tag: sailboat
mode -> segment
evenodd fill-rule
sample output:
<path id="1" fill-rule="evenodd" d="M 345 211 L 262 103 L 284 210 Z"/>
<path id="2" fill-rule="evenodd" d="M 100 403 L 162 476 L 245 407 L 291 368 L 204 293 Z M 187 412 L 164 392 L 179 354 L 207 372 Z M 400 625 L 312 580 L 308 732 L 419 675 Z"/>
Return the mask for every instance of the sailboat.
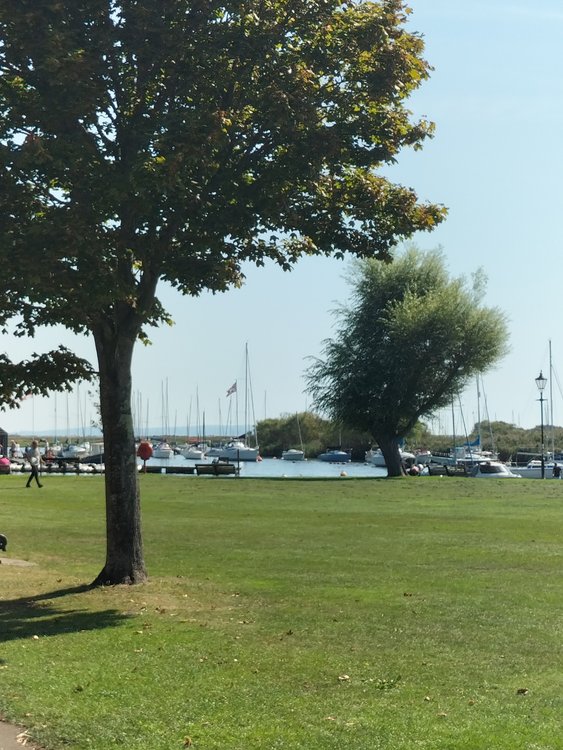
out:
<path id="1" fill-rule="evenodd" d="M 204 448 L 200 447 L 199 448 L 199 444 L 193 445 L 188 444 L 180 449 L 180 455 L 189 460 L 203 460 L 205 457 L 205 452 Z"/>
<path id="2" fill-rule="evenodd" d="M 161 381 L 161 401 L 162 415 L 163 431 L 166 436 L 169 432 L 169 410 L 168 387 L 168 378 L 166 378 L 166 384 Z M 159 443 L 153 446 L 153 453 L 151 457 L 161 459 L 170 459 L 174 454 L 174 450 L 168 441 L 168 437 L 163 437 Z"/>
<path id="3" fill-rule="evenodd" d="M 260 461 L 259 450 L 256 433 L 254 428 L 255 447 L 249 446 L 246 441 L 249 433 L 248 426 L 249 407 L 251 406 L 254 413 L 253 405 L 252 392 L 249 370 L 248 344 L 246 344 L 245 349 L 245 430 L 243 434 L 221 446 L 218 451 L 218 457 L 220 460 L 235 461 Z M 228 389 L 227 396 L 237 393 L 237 381 Z"/>
<path id="4" fill-rule="evenodd" d="M 299 434 L 299 439 L 301 447 L 300 449 L 291 448 L 282 452 L 282 459 L 288 461 L 301 461 L 305 460 L 305 456 L 303 448 L 303 444 L 302 439 L 298 415 L 296 414 L 297 425 Z"/>
<path id="5" fill-rule="evenodd" d="M 205 442 L 205 412 L 203 412 L 203 433 L 202 442 L 190 443 L 189 440 L 189 420 L 188 418 L 187 437 L 186 444 L 179 451 L 180 455 L 189 460 L 204 460 L 206 456 L 206 452 L 209 448 Z M 197 420 L 198 434 L 199 432 L 199 395 L 197 390 L 196 393 L 196 400 Z M 190 415 L 191 413 L 191 401 L 190 403 Z"/>

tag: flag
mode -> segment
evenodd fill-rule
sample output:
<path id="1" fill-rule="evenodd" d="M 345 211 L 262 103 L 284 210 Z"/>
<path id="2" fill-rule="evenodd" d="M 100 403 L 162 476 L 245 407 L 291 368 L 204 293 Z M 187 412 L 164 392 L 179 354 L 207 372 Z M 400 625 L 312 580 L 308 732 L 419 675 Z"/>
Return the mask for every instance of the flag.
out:
<path id="1" fill-rule="evenodd" d="M 237 391 L 237 385 L 236 380 L 227 391 L 226 395 L 227 397 L 231 395 Z"/>

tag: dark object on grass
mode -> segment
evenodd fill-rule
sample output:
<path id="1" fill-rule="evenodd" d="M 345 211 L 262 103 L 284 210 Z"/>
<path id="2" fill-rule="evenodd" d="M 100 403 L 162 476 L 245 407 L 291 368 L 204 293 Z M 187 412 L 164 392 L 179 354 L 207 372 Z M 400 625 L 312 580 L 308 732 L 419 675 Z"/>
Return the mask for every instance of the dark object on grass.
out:
<path id="1" fill-rule="evenodd" d="M 0 550 L 5 551 L 7 547 L 7 543 L 8 541 L 6 536 L 2 534 L 0 534 Z"/>

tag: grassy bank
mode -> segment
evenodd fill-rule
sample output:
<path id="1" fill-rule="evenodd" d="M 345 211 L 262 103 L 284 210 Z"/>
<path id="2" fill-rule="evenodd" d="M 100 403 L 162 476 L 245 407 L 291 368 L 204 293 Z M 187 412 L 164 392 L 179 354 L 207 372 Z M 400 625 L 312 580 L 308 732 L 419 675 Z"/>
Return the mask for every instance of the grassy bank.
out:
<path id="1" fill-rule="evenodd" d="M 561 640 L 563 482 L 452 479 L 289 481 L 142 476 L 146 557 L 151 580 L 145 587 L 82 590 L 102 568 L 104 555 L 103 480 L 99 477 L 46 477 L 44 489 L 24 489 L 22 477 L 0 477 L 0 531 L 9 535 L 8 557 L 36 563 L 28 568 L 0 564 L 0 713 L 23 722 L 47 748 L 161 750 L 191 746 L 203 750 L 310 750 L 332 746 L 347 750 L 489 750 L 560 749 L 560 717 L 562 713 Z"/>

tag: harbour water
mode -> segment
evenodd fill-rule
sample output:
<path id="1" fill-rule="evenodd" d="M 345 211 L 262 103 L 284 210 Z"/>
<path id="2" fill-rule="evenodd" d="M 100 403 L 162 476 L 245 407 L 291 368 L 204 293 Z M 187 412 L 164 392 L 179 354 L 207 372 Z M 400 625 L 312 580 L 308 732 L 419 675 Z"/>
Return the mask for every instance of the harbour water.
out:
<path id="1" fill-rule="evenodd" d="M 385 469 L 368 464 L 358 462 L 342 463 L 333 463 L 325 462 L 314 459 L 294 462 L 271 458 L 266 458 L 260 461 L 245 462 L 240 461 L 240 477 L 267 478 L 341 478 L 345 476 L 355 478 L 363 477 L 368 478 L 386 477 L 387 473 Z M 179 456 L 175 456 L 169 459 L 156 459 L 152 458 L 147 461 L 147 467 L 166 469 L 167 473 L 174 474 L 174 467 L 183 468 L 194 467 L 196 463 L 211 463 L 210 459 L 204 462 L 191 461 Z"/>

